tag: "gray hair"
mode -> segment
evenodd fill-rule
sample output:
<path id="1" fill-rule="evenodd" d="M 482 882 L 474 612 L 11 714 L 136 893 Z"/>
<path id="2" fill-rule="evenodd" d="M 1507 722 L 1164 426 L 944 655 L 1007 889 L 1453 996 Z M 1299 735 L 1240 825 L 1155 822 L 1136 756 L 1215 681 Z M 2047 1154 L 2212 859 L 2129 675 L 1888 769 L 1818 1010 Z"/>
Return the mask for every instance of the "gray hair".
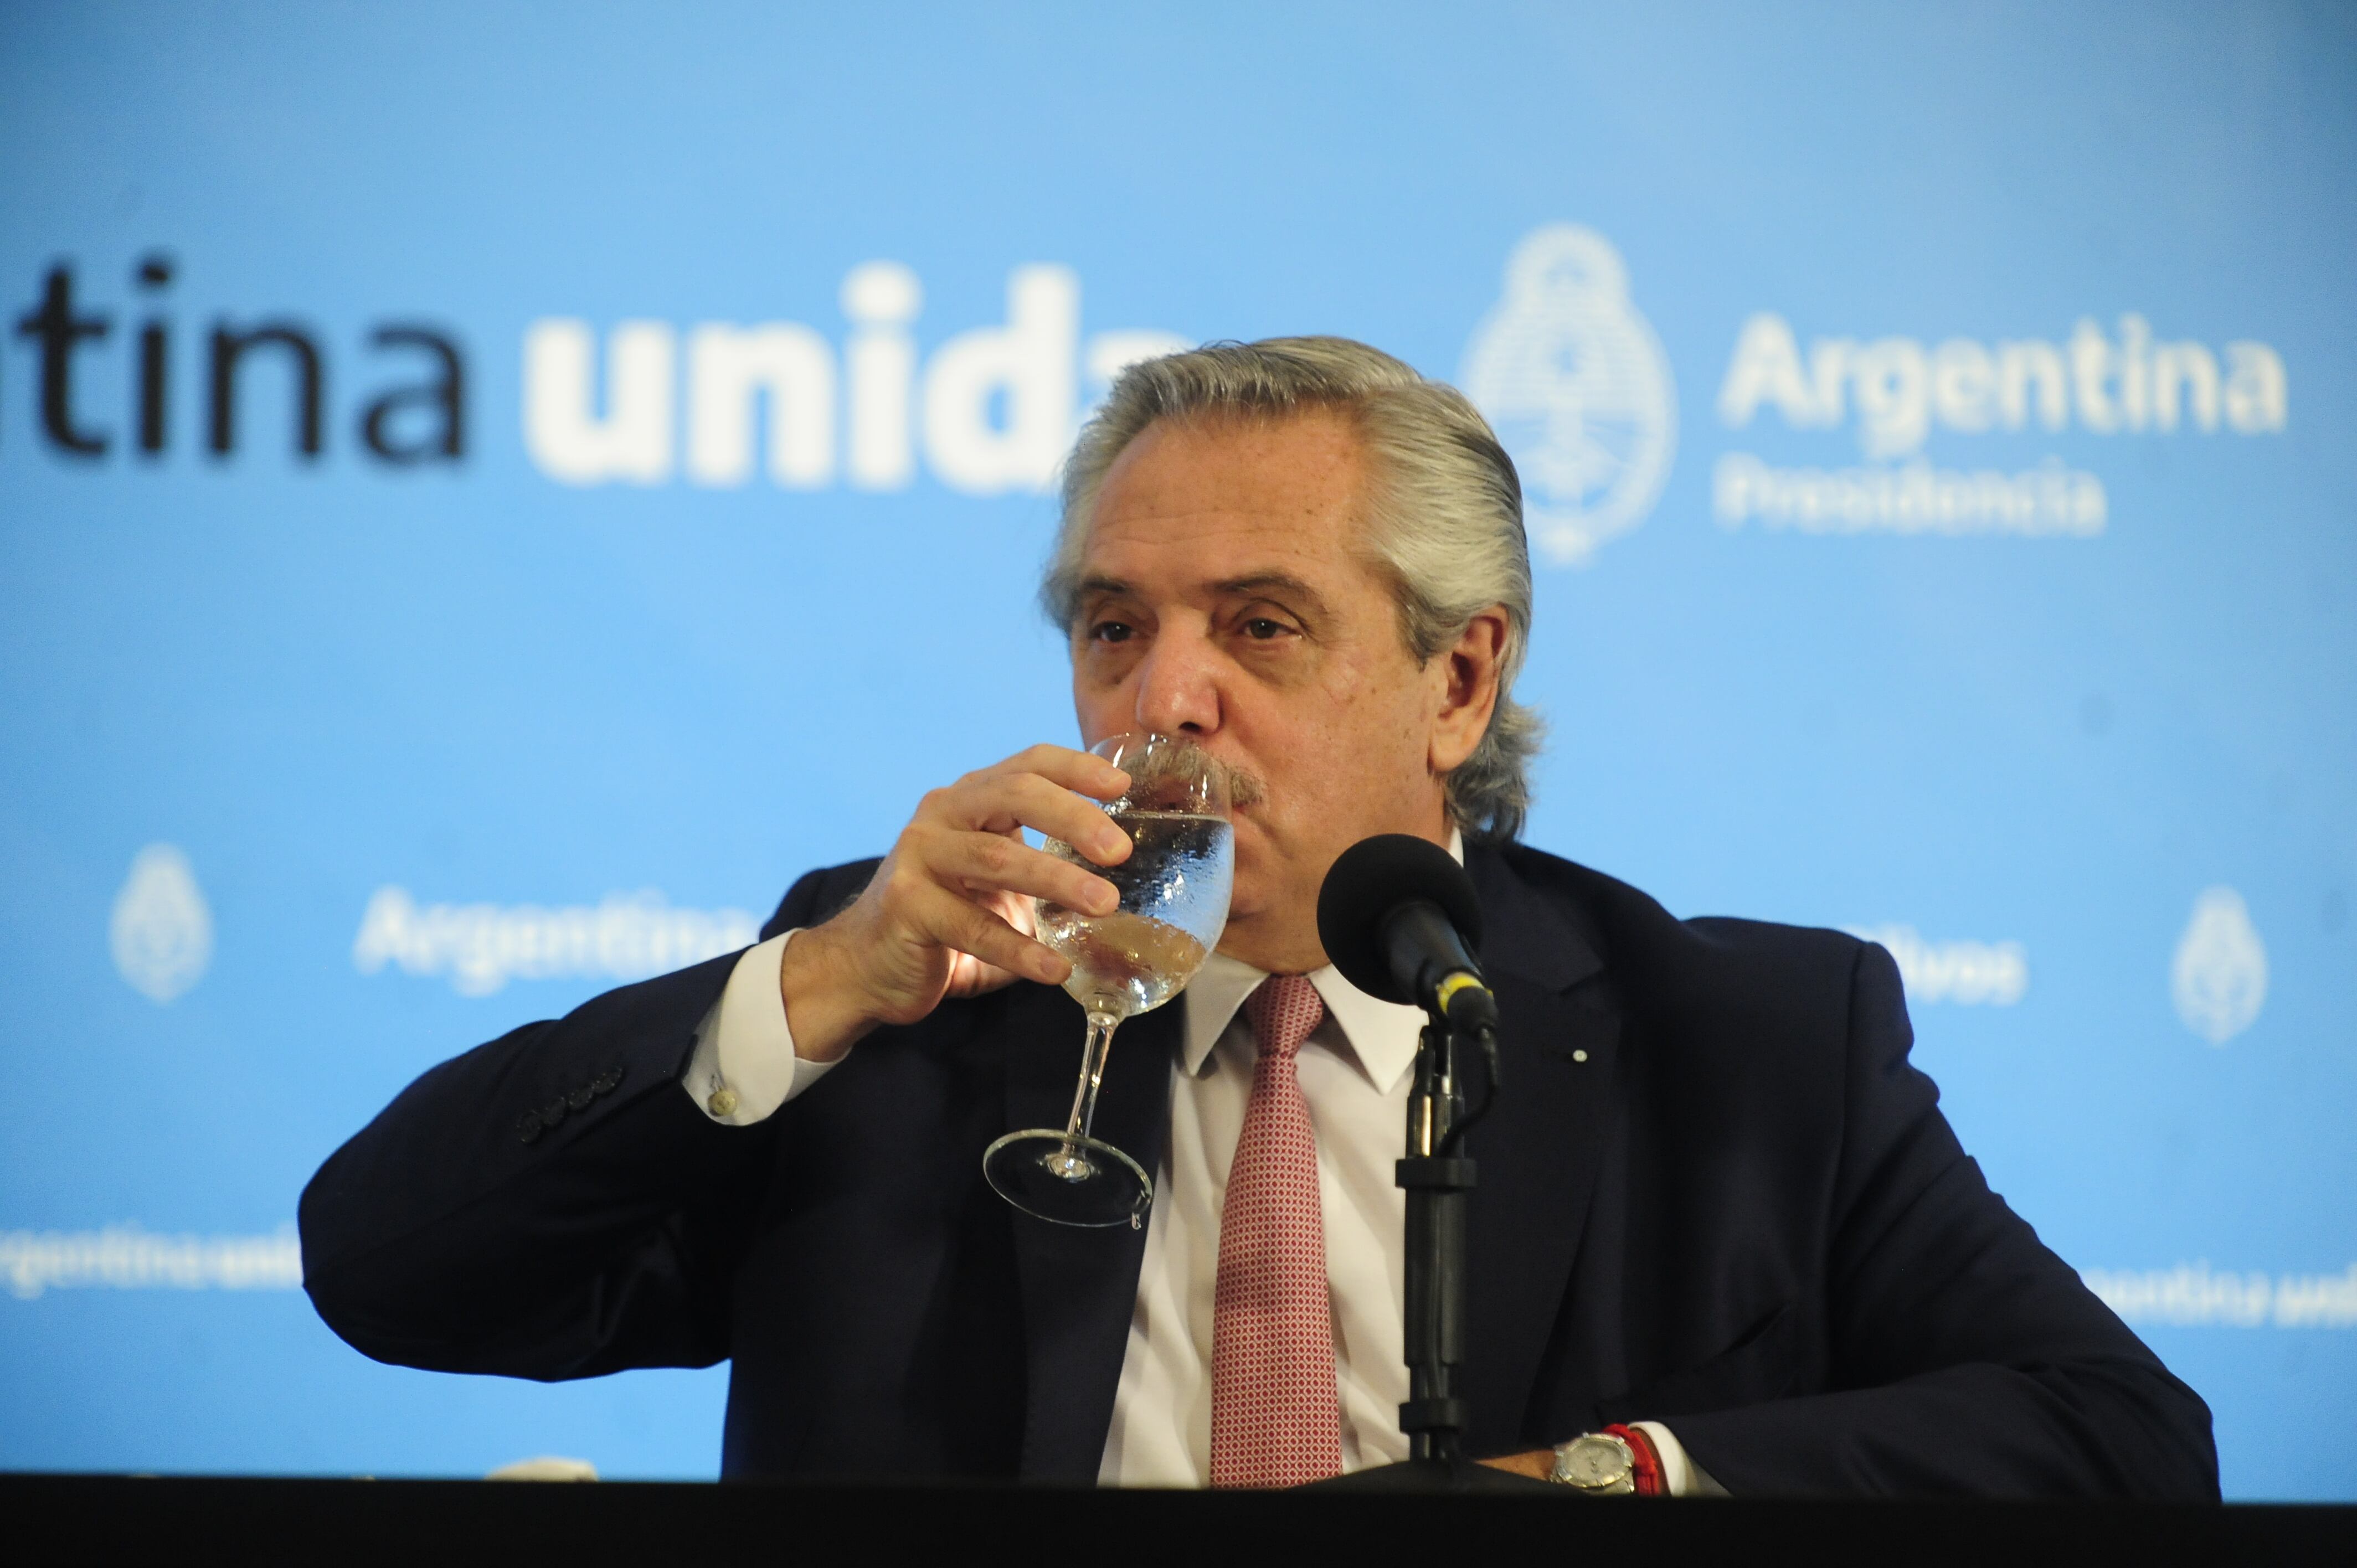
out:
<path id="1" fill-rule="evenodd" d="M 1543 738 L 1543 720 L 1510 695 L 1527 650 L 1532 586 L 1519 480 L 1511 460 L 1480 413 L 1459 392 L 1365 344 L 1332 336 L 1214 344 L 1134 363 L 1114 381 L 1106 401 L 1083 427 L 1063 471 L 1060 527 L 1040 590 L 1045 613 L 1069 634 L 1077 607 L 1080 570 L 1089 521 L 1106 474 L 1122 451 L 1156 419 L 1222 413 L 1265 418 L 1328 408 L 1351 420 L 1371 454 L 1373 489 L 1366 537 L 1375 561 L 1394 579 L 1403 640 L 1420 664 L 1454 644 L 1479 612 L 1501 605 L 1509 618 L 1496 707 L 1476 750 L 1444 779 L 1448 812 L 1469 841 L 1498 843 L 1519 835 L 1531 801 L 1530 768 Z"/>

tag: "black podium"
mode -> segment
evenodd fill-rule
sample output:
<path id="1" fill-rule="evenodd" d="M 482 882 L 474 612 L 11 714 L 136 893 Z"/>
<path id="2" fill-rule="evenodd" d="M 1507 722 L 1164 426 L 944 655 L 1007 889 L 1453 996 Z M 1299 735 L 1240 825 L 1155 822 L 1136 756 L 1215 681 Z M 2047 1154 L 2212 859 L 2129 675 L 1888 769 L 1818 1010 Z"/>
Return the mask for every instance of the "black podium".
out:
<path id="1" fill-rule="evenodd" d="M 1618 1561 L 1637 1563 L 1817 1564 L 2120 1563 L 2357 1563 L 2357 1508 L 1601 1499 L 1570 1497 L 1132 1492 L 987 1486 L 935 1487 L 276 1479 L 0 1475 L 0 1559 L 12 1563 L 468 1563 L 603 1565 L 873 1563 L 1052 1560 L 1060 1542 L 1103 1563 L 1265 1563 L 1374 1564 L 1424 1560 L 1469 1564 Z"/>

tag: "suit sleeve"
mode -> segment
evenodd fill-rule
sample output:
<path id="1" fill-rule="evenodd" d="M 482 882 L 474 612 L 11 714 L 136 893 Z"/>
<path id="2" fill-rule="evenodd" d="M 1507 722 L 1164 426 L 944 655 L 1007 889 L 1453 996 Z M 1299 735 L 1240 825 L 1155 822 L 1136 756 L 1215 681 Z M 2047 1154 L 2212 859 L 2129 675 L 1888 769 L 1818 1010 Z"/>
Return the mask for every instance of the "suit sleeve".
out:
<path id="1" fill-rule="evenodd" d="M 561 1380 L 646 1366 L 706 1366 L 729 1355 L 732 1273 L 773 1157 L 774 1125 L 732 1129 L 704 1115 L 679 1086 L 698 1026 L 722 994 L 737 954 L 601 994 L 561 1019 L 532 1024 L 428 1070 L 325 1164 L 306 1189 L 298 1210 L 307 1289 L 322 1318 L 347 1342 L 375 1359 L 429 1369 Z M 866 880 L 865 865 L 811 874 L 794 886 L 766 929 L 811 924 L 830 915 Z"/>
<path id="2" fill-rule="evenodd" d="M 2214 1501 L 2220 1487 L 2209 1412 L 1987 1186 L 1937 1109 L 1935 1087 L 1908 1062 L 1911 1036 L 1896 966 L 1881 948 L 1864 945 L 1853 972 L 1844 1144 L 1835 1179 L 1827 1287 L 1834 1391 L 1675 1419 L 1673 1429 L 1695 1460 L 1735 1496 L 1841 1494 L 2104 1497 Z"/>

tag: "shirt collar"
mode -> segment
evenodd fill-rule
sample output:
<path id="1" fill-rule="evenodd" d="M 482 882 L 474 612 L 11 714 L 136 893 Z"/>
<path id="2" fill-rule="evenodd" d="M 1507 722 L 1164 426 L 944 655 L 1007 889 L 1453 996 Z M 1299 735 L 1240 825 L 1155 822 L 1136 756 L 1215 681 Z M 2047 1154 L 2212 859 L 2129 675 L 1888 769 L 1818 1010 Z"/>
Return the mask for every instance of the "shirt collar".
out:
<path id="1" fill-rule="evenodd" d="M 1388 1093 L 1413 1066 L 1424 1018 L 1420 1007 L 1383 1002 L 1356 988 L 1330 964 L 1307 976 L 1369 1079 L 1380 1090 Z M 1251 993 L 1266 977 L 1266 972 L 1215 950 L 1184 990 L 1183 1069 L 1190 1077 L 1200 1076 L 1217 1042 Z M 1452 824 L 1449 852 L 1461 865 L 1464 854 L 1461 834 Z"/>

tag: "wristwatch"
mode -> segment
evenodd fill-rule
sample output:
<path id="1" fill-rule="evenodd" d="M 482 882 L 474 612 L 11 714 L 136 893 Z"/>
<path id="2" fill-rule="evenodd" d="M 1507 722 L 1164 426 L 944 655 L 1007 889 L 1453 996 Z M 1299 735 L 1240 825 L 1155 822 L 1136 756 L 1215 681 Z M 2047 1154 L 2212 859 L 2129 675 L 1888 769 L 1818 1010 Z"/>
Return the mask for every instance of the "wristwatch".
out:
<path id="1" fill-rule="evenodd" d="M 1661 1463 L 1646 1435 L 1629 1427 L 1617 1424 L 1600 1432 L 1584 1434 L 1554 1448 L 1555 1458 L 1549 1479 L 1591 1496 L 1658 1495 L 1663 1489 Z"/>
<path id="2" fill-rule="evenodd" d="M 1593 1496 L 1630 1495 L 1636 1491 L 1636 1456 L 1628 1441 L 1609 1433 L 1588 1433 L 1555 1447 L 1555 1461 L 1549 1479 Z"/>

